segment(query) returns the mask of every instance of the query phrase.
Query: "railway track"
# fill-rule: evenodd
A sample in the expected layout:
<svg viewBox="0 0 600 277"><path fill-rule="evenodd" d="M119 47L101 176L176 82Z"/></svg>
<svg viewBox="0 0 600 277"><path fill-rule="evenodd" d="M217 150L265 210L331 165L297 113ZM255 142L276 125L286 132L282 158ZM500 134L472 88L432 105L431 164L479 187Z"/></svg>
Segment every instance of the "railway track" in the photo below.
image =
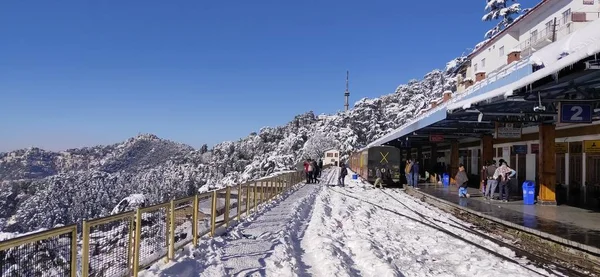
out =
<svg viewBox="0 0 600 277"><path fill-rule="evenodd" d="M540 268L544 268L549 273L541 276L549 276L553 274L557 275L576 276L590 276L589 273L567 267L559 262L550 260L528 252L515 246L480 231L467 226L460 222L451 219L452 222L444 222L425 215L411 208L393 196L385 190L381 190L389 198L397 202L418 217L416 217L399 212L399 211L387 208L372 202L367 199L363 199L349 194L349 190L340 188L332 188L332 191L376 207L388 212L395 214L437 230L457 239L461 240L480 249L506 261L516 264L540 276L540 273L533 270L521 263L511 258L473 242L456 234L450 230L441 226L441 224L461 230L482 237L502 246L514 251L518 257L524 257ZM394 192L401 193L400 189L393 189Z"/></svg>
<svg viewBox="0 0 600 277"><path fill-rule="evenodd" d="M549 259L533 252L524 250L517 245L506 242L490 234L490 232L477 227L467 226L456 220L449 218L450 221L454 223L451 226L484 238L509 249L513 250L517 256L524 257L541 267L546 268L550 266L554 268L553 271L557 271L568 276L590 276L586 269L582 268L575 268L571 265L568 265L563 262ZM387 195L392 199L421 217L425 218L428 217L412 209L393 196L388 192L384 191L382 192ZM400 193L402 192L395 190L394 193Z"/></svg>

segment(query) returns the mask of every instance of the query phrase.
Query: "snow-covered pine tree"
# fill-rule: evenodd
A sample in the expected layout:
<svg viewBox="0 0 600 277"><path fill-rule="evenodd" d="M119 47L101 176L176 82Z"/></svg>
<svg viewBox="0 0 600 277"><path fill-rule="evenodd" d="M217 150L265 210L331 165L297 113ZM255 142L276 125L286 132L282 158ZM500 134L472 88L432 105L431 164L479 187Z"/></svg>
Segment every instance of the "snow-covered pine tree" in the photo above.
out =
<svg viewBox="0 0 600 277"><path fill-rule="evenodd" d="M482 21L489 21L496 20L502 18L500 22L493 28L486 32L484 38L490 38L497 34L504 29L514 22L514 15L518 15L521 11L522 12L520 4L515 0L510 0L510 1L515 3L509 6L507 3L509 0L487 0L486 1L487 3L484 9L488 12L482 17Z"/></svg>

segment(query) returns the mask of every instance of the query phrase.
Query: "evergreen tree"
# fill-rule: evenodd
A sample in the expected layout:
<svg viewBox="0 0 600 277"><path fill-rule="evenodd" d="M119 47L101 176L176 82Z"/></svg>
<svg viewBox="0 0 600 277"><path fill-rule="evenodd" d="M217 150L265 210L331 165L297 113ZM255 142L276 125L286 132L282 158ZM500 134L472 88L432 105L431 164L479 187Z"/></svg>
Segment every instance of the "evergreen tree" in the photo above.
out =
<svg viewBox="0 0 600 277"><path fill-rule="evenodd" d="M200 149L200 154L204 154L204 153L208 152L208 148L207 144L203 144Z"/></svg>
<svg viewBox="0 0 600 277"><path fill-rule="evenodd" d="M520 4L515 2L517 0L511 0L513 4L509 6L507 4L508 0L486 0L487 2L485 9L487 12L482 18L483 21L489 21L496 20L501 18L501 21L493 28L486 32L485 38L490 38L497 34L504 29L513 23L515 19L514 16L522 12Z"/></svg>

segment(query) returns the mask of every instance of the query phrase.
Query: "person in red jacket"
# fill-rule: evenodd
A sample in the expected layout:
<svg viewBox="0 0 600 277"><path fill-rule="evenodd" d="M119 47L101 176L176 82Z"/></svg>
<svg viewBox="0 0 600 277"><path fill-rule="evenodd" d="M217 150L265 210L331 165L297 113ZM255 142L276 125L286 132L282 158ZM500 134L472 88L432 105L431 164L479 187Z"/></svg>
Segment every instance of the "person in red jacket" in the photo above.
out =
<svg viewBox="0 0 600 277"><path fill-rule="evenodd" d="M309 164L308 160L305 160L304 163L304 170L306 178L307 184L310 183L309 168Z"/></svg>

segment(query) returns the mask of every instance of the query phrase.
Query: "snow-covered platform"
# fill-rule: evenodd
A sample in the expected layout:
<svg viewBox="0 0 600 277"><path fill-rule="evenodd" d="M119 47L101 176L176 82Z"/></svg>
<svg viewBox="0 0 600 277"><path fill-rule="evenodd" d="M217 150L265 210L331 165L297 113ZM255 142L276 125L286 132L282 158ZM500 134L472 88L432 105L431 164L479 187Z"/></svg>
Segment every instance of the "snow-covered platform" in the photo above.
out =
<svg viewBox="0 0 600 277"><path fill-rule="evenodd" d="M444 187L431 184L420 185L416 193L423 193L443 200L461 207L496 219L503 223L507 222L512 225L521 226L536 234L546 237L557 237L565 240L560 242L587 250L593 253L600 254L600 213L596 213L586 210L568 206L554 206L524 205L523 201L513 201L505 203L494 200L485 200L479 189L469 188L470 198L460 198L455 187Z"/></svg>
<svg viewBox="0 0 600 277"><path fill-rule="evenodd" d="M258 212L227 230L222 236L201 241L197 248L187 247L184 252L176 256L176 260L167 264L159 263L143 272L139 276L366 276L564 276L555 270L522 257L506 247L484 237L471 229L471 225L441 210L423 203L399 189L375 189L369 184L346 177L346 187L337 186L338 168L325 172L320 184L300 185L280 198L260 208Z"/></svg>

